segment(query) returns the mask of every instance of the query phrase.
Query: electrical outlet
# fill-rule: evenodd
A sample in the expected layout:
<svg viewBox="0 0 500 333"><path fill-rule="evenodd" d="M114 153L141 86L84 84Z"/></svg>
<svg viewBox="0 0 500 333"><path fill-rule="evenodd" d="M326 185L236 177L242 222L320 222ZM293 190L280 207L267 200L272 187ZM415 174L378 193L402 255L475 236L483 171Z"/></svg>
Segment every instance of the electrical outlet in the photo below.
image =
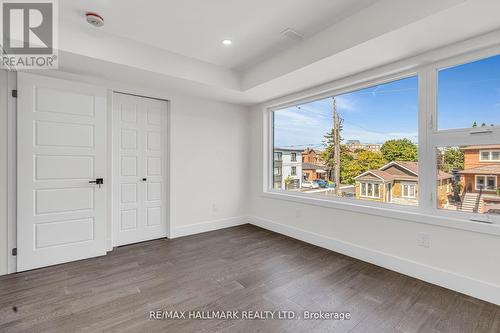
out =
<svg viewBox="0 0 500 333"><path fill-rule="evenodd" d="M423 233L418 233L417 236L417 246L426 248L430 248L431 243L431 239L429 234Z"/></svg>

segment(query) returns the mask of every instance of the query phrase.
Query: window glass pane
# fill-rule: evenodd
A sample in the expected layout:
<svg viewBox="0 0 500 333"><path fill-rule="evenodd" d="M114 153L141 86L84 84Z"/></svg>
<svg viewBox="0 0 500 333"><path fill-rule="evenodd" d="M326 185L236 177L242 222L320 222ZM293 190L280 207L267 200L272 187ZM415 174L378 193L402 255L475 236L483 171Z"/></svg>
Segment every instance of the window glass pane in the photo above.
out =
<svg viewBox="0 0 500 333"><path fill-rule="evenodd" d="M500 151L492 151L491 154L491 160L496 161L500 160Z"/></svg>
<svg viewBox="0 0 500 333"><path fill-rule="evenodd" d="M490 157L489 159L490 153L487 151L482 151L481 154L481 160L486 161L490 159Z"/></svg>
<svg viewBox="0 0 500 333"><path fill-rule="evenodd" d="M495 190L496 188L496 177L494 176L488 176L487 179L486 189L489 190Z"/></svg>
<svg viewBox="0 0 500 333"><path fill-rule="evenodd" d="M476 188L479 189L484 189L485 183L485 177L483 176L476 176Z"/></svg>
<svg viewBox="0 0 500 333"><path fill-rule="evenodd" d="M479 160L483 150L498 148L498 145L468 145L457 147L441 147L436 150L437 158L438 179L437 186L437 206L441 209L479 213L492 213L496 214L500 213L500 191L498 188L498 178L500 175L500 161L493 161L485 163Z"/></svg>
<svg viewBox="0 0 500 333"><path fill-rule="evenodd" d="M440 70L438 74L438 130L479 127L483 126L500 125L499 99L500 83L500 55L461 65Z"/></svg>
<svg viewBox="0 0 500 333"><path fill-rule="evenodd" d="M411 185L413 186L410 186L410 191L409 196L413 198L414 196L415 198L415 186Z"/></svg>
<svg viewBox="0 0 500 333"><path fill-rule="evenodd" d="M282 152L282 160L273 162L282 164L282 176L274 182L281 182L283 189L332 198L338 197L407 205L417 205L417 200L405 198L402 193L402 182L414 181L418 183L418 77L410 77L395 81L274 111L273 116L274 152ZM296 188L290 188L284 185L296 180L300 183ZM296 166L296 176L291 173L291 166ZM291 153L297 153L297 161L293 161Z"/></svg>

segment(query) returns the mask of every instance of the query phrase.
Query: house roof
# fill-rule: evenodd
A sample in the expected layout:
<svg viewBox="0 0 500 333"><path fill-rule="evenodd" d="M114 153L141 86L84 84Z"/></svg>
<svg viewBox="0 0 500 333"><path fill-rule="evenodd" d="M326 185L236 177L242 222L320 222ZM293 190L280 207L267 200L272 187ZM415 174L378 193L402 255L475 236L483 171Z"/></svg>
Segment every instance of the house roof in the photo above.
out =
<svg viewBox="0 0 500 333"><path fill-rule="evenodd" d="M382 180L386 181L399 180L414 181L418 181L418 162L398 161L393 161L383 166L377 170L369 170L354 178L356 179L367 176L367 175L371 174ZM439 170L438 173L438 180L446 179L454 177L452 175ZM398 167L404 170L404 173L398 172L392 172L395 171L392 167Z"/></svg>
<svg viewBox="0 0 500 333"><path fill-rule="evenodd" d="M304 162L306 163L302 163L302 169L309 170L323 169L325 167L323 166L317 165L312 163Z"/></svg>
<svg viewBox="0 0 500 333"><path fill-rule="evenodd" d="M386 170L393 166L398 166L413 174L416 177L418 177L418 162L402 161L392 161L385 165L380 168L380 170Z"/></svg>
<svg viewBox="0 0 500 333"><path fill-rule="evenodd" d="M312 152L318 153L314 150L316 149L310 148L309 147L305 149L302 153L304 154L308 154Z"/></svg>
<svg viewBox="0 0 500 333"><path fill-rule="evenodd" d="M300 152L301 154L302 150L302 149L286 148L275 147L274 150L274 152L283 152L287 151L294 152Z"/></svg>
<svg viewBox="0 0 500 333"><path fill-rule="evenodd" d="M460 148L464 150L479 149L500 149L500 145L472 145L470 146L466 146Z"/></svg>
<svg viewBox="0 0 500 333"><path fill-rule="evenodd" d="M363 178L369 178L370 174L381 180L384 181L394 180L394 176L389 173L385 171L376 169L372 169L365 172L359 175L354 178L355 180Z"/></svg>
<svg viewBox="0 0 500 333"><path fill-rule="evenodd" d="M473 168L466 169L459 172L461 174L493 174L500 175L500 165L496 164L492 164L490 165L486 165Z"/></svg>

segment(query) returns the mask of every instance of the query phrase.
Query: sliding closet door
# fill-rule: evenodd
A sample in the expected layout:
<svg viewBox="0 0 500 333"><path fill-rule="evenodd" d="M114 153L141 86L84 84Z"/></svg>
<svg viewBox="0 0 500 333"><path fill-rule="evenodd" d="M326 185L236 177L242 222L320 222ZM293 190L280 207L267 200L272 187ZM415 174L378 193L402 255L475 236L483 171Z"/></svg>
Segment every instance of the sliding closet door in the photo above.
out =
<svg viewBox="0 0 500 333"><path fill-rule="evenodd" d="M113 222L114 228L114 245L116 246L166 237L167 233L166 188L166 179L167 101L116 93L113 97L114 149L114 178L115 182L113 194L114 206Z"/></svg>

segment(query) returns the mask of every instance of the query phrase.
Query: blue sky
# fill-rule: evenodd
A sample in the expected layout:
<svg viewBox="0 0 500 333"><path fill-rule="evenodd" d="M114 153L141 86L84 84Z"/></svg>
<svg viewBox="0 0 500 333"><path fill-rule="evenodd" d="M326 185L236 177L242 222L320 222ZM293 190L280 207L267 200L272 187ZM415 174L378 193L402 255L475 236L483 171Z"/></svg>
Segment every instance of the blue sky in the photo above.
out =
<svg viewBox="0 0 500 333"><path fill-rule="evenodd" d="M418 77L408 78L342 95L336 97L338 114L344 119L342 135L343 141L351 140L359 140L363 143L382 143L389 139L408 138L414 142L418 142ZM438 127L442 129L470 127L475 120L479 125L483 122L487 123L500 124L500 56L439 71ZM325 133L332 129L332 97L320 100L276 111L275 116L275 146L303 148L308 147L322 147Z"/></svg>
<svg viewBox="0 0 500 333"><path fill-rule="evenodd" d="M476 121L479 127L482 123L500 125L500 56L496 56L464 65L441 70L438 77L438 128L443 129L462 128L471 127L473 122Z"/></svg>

